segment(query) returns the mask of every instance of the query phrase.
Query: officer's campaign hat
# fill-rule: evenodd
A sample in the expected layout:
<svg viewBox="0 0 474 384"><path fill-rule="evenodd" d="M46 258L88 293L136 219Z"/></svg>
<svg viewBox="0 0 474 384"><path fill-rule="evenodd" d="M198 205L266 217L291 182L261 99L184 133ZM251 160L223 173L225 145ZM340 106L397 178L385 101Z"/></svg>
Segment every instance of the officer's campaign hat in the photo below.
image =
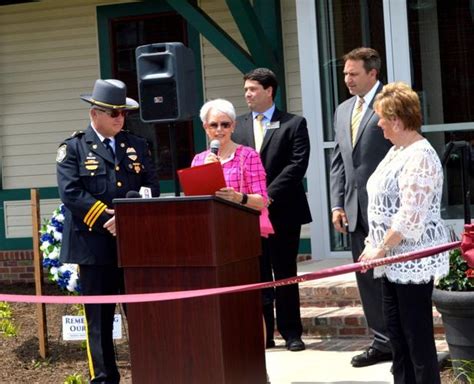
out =
<svg viewBox="0 0 474 384"><path fill-rule="evenodd" d="M114 79L109 79L105 80L99 79L96 80L92 94L81 95L80 98L92 105L96 105L103 108L127 110L134 110L139 108L138 102L133 99L126 97L127 89L126 85L122 81Z"/></svg>

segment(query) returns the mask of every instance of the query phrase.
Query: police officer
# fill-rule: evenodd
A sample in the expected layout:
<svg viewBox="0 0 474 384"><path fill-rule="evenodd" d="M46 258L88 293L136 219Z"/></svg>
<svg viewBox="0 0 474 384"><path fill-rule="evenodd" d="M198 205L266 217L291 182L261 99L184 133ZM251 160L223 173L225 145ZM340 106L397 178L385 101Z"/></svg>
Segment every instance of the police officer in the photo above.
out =
<svg viewBox="0 0 474 384"><path fill-rule="evenodd" d="M127 111L139 109L139 104L134 100L126 97L126 85L118 80L104 80L99 79L95 83L92 95L82 95L81 98L92 106L89 111L90 125L85 131L76 132L59 146L57 154L57 175L60 197L66 208L60 261L64 263L74 263L79 265L81 290L84 295L113 295L123 291L123 272L117 265L117 253L115 237L115 221L112 199L125 197L127 192L131 190L138 191L142 186L151 188L153 197L159 196L159 186L157 174L145 140L122 129ZM87 352L92 383L119 383L120 375L115 362L115 354L112 336L115 304L87 304L85 308L87 327Z"/></svg>

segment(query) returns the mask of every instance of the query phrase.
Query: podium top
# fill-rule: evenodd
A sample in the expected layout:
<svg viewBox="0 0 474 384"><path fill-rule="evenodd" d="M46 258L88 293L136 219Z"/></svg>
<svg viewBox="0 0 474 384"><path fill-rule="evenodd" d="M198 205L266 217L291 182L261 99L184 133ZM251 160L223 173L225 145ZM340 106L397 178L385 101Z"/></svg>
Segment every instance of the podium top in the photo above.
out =
<svg viewBox="0 0 474 384"><path fill-rule="evenodd" d="M199 266L214 267L233 263L258 256L261 252L259 221L260 212L214 196L193 196L187 197L153 198L133 198L115 199L117 237L119 253L119 265L123 267L195 267Z"/></svg>
<svg viewBox="0 0 474 384"><path fill-rule="evenodd" d="M259 211L245 206L240 204L235 203L212 195L203 195L201 196L186 196L178 197L174 196L170 197L139 198L119 198L113 199L113 204L120 204L143 203L147 204L174 203L187 203L195 201L197 202L210 201L215 201L219 203L226 204L253 214L260 215Z"/></svg>

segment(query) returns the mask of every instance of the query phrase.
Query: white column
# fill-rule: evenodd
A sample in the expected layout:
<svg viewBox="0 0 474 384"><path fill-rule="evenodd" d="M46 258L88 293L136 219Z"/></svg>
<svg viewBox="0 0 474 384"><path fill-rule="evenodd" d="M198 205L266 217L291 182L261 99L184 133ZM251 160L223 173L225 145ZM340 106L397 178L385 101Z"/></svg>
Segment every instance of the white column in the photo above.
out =
<svg viewBox="0 0 474 384"><path fill-rule="evenodd" d="M309 203L313 219L311 226L311 246L313 259L327 258L330 254L329 230L328 225L328 203L326 193L325 161L324 156L322 123L323 124L320 82L317 33L315 4L314 0L297 0L296 4L298 39L303 115L307 119L311 149L310 161L307 173L308 195Z"/></svg>
<svg viewBox="0 0 474 384"><path fill-rule="evenodd" d="M384 26L386 49L386 61L388 82L399 81L403 81L412 86L411 79L411 69L409 45L408 28L407 7L406 0L383 0Z"/></svg>

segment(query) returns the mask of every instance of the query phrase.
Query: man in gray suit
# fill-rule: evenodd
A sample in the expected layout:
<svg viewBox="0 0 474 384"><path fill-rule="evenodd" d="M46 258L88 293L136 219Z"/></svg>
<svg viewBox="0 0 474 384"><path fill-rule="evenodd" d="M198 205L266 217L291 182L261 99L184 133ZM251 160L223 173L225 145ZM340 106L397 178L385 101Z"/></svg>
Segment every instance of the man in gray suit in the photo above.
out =
<svg viewBox="0 0 474 384"><path fill-rule="evenodd" d="M384 139L382 131L378 126L378 118L372 108L375 95L383 88L378 78L381 66L380 56L374 49L362 47L353 50L344 56L344 80L352 97L339 105L335 112L334 123L336 145L334 149L330 173L332 217L333 225L338 232L345 233L349 232L353 259L356 263L364 247L364 241L368 234L367 206L368 202L366 184L368 179L391 146L390 142ZM382 289L380 279L373 279L373 269L365 273L355 273L363 308L368 324L374 334L374 341L363 353L353 357L351 363L355 367L367 366L383 361L391 360L391 349L384 322L382 308Z"/></svg>

